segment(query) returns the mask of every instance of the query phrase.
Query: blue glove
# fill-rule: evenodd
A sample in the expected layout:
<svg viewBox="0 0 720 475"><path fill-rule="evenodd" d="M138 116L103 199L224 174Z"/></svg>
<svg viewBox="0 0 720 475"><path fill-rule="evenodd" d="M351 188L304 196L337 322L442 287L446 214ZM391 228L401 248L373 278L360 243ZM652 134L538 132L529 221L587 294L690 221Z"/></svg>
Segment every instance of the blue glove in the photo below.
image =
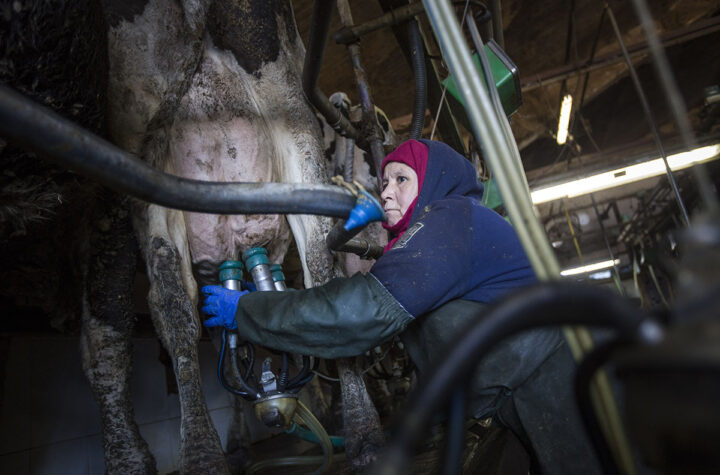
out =
<svg viewBox="0 0 720 475"><path fill-rule="evenodd" d="M229 290L221 286L212 285L214 286L205 286L201 290L205 297L204 304L200 310L211 317L203 322L203 325L210 327L222 326L228 329L233 330L238 329L235 317L238 302L240 297L248 293L248 291Z"/></svg>

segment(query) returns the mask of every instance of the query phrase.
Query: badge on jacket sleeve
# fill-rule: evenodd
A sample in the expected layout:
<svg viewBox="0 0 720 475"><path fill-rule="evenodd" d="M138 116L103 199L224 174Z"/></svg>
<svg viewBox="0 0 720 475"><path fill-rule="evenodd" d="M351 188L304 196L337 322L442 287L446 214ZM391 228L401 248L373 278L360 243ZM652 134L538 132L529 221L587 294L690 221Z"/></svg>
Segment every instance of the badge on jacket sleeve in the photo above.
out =
<svg viewBox="0 0 720 475"><path fill-rule="evenodd" d="M398 249L406 247L409 242L424 226L423 222L417 222L406 231L402 236L395 244L391 249Z"/></svg>

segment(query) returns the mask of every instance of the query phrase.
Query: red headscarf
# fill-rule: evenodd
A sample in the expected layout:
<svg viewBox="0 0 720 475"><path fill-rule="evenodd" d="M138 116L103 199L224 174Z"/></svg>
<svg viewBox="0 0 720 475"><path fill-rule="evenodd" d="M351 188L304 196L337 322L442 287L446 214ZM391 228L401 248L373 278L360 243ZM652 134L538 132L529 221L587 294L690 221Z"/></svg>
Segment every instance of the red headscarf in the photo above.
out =
<svg viewBox="0 0 720 475"><path fill-rule="evenodd" d="M381 173L384 174L384 170L387 164L391 162L397 162L402 163L412 168L418 176L418 197L422 188L428 163L428 147L415 139L404 142L391 153L385 157L381 165ZM400 220L393 227L383 222L382 226L390 232L390 239L387 245L384 249L384 253L390 250L395 243L408 228L414 209L418 199L417 195Z"/></svg>

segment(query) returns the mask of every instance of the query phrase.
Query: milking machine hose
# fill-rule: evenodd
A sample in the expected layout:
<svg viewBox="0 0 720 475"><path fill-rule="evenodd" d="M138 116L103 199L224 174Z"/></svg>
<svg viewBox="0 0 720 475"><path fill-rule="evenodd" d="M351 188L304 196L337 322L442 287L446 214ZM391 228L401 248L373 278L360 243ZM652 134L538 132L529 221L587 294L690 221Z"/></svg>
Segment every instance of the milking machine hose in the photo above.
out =
<svg viewBox="0 0 720 475"><path fill-rule="evenodd" d="M164 173L69 120L4 85L0 85L0 136L17 145L23 146L56 163L100 182L114 190L148 202L179 210L221 214L309 214L346 218L355 205L355 199L350 192L338 186L298 183L236 183L200 181Z"/></svg>
<svg viewBox="0 0 720 475"><path fill-rule="evenodd" d="M224 374L224 360L226 344L226 335L227 329L223 329L222 334L221 350L218 361L218 369L217 367L218 378L222 386L231 393L249 400L256 400L262 397L260 393L241 377L238 378L243 388L241 389L236 388L228 383Z"/></svg>
<svg viewBox="0 0 720 475"><path fill-rule="evenodd" d="M330 437L323 426L306 406L298 399L296 412L294 416L295 423L306 425L311 432L316 436L323 451L323 456L299 456L270 459L258 462L253 464L247 469L246 474L251 475L267 468L312 464L321 463L321 466L313 473L317 475L327 473L333 461L337 460L341 457L344 458L344 454L333 455L333 446Z"/></svg>
<svg viewBox="0 0 720 475"><path fill-rule="evenodd" d="M656 342L662 334L660 327L624 299L608 291L581 285L558 283L547 283L528 288L513 294L483 312L473 324L462 333L463 337L455 343L445 358L424 379L424 383L419 384L408 404L404 417L381 464L377 473L397 475L405 473L412 450L425 432L437 410L446 402L452 393L448 388L457 388L472 373L478 362L500 341L522 331L544 326L575 325L612 327L623 339Z"/></svg>

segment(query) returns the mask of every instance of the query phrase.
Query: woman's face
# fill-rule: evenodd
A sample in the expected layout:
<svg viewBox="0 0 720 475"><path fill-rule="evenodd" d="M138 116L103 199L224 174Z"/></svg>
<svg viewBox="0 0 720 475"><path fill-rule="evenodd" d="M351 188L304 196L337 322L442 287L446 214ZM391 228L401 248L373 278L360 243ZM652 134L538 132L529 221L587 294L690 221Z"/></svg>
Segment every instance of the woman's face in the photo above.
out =
<svg viewBox="0 0 720 475"><path fill-rule="evenodd" d="M411 167L399 162L389 162L385 167L383 174L383 190L381 194L384 209L386 213L389 225L393 226L399 221L406 212L409 206L418 195L418 178L416 173Z"/></svg>

